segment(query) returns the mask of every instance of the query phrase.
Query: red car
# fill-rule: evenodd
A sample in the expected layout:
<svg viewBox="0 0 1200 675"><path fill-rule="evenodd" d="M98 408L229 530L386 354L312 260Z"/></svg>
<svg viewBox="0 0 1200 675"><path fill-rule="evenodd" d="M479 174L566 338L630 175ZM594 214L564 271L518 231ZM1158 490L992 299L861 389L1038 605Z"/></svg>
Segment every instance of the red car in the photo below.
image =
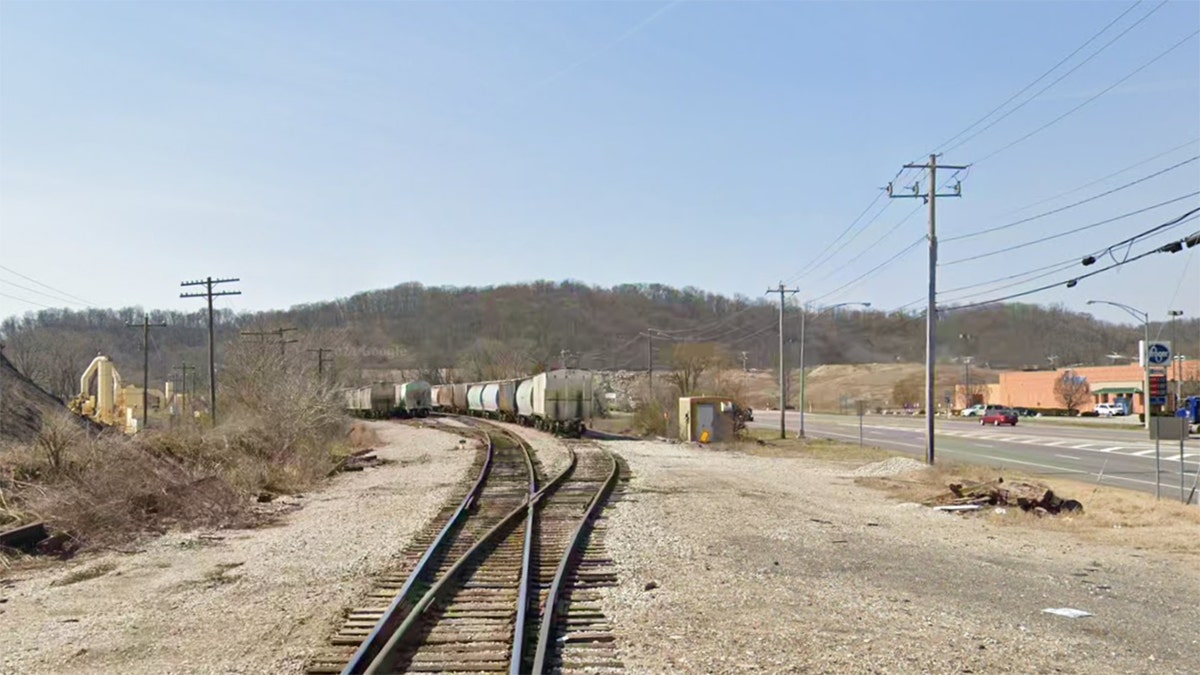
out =
<svg viewBox="0 0 1200 675"><path fill-rule="evenodd" d="M1004 424L1015 426L1018 421L1018 414L1013 409L998 409L986 413L981 419L981 425L991 424L997 426Z"/></svg>

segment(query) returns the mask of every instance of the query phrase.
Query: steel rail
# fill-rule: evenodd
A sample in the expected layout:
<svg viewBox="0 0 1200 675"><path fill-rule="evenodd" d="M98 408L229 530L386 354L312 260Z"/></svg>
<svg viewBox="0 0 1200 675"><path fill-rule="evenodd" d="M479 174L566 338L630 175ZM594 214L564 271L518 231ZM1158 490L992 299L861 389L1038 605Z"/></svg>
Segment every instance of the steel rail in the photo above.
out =
<svg viewBox="0 0 1200 675"><path fill-rule="evenodd" d="M591 501L583 517L574 532L560 560L545 603L532 670L532 675L540 675L546 671L546 660L551 638L560 591L564 585L567 572L572 557L580 547L583 540L583 534L605 499L615 486L619 475L619 466L615 456L609 453L612 468L608 477Z"/></svg>
<svg viewBox="0 0 1200 675"><path fill-rule="evenodd" d="M574 468L576 461L575 453L571 450L569 465L540 490L532 494L477 540L474 545L455 561L454 565L420 599L363 672L367 675L386 673L394 671L393 654L400 643L416 625L424 613L459 574L467 564L505 528L524 512L527 518L533 518L533 508L542 497L560 484ZM506 435L516 439L526 456L527 466L531 472L531 485L536 487L536 475L533 470L530 448L526 442L510 432L502 430ZM511 660L519 665L524 648L514 642ZM522 590L528 577L529 554L523 555Z"/></svg>
<svg viewBox="0 0 1200 675"><path fill-rule="evenodd" d="M490 437L485 432L484 437L487 442L487 453L484 464L474 485L433 541L425 551L399 591L371 632L364 640L341 673L341 675L356 675L361 674L380 652L384 635L390 634L398 620L400 608L436 553L440 551L448 538L448 534L468 512L471 505L479 496L491 468L494 456L494 448Z"/></svg>
<svg viewBox="0 0 1200 675"><path fill-rule="evenodd" d="M510 675L521 675L520 667L523 661L525 633L525 625L528 603L528 590L535 517L535 503L537 495L536 474L532 465L531 446L525 441L510 432L506 432L510 437L518 439L519 443L525 450L525 459L531 478L529 494L526 501L526 524L519 585L517 614L509 669Z"/></svg>

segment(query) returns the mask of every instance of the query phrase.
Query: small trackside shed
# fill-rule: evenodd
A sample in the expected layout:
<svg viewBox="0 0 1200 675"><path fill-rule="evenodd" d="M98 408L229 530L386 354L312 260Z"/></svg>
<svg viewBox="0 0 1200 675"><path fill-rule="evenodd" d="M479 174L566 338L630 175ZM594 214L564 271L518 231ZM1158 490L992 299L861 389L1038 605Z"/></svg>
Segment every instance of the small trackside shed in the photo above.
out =
<svg viewBox="0 0 1200 675"><path fill-rule="evenodd" d="M698 442L707 443L733 440L735 433L735 405L733 400L725 397L705 396L701 397L680 397L679 402L678 415L680 440L688 442Z"/></svg>

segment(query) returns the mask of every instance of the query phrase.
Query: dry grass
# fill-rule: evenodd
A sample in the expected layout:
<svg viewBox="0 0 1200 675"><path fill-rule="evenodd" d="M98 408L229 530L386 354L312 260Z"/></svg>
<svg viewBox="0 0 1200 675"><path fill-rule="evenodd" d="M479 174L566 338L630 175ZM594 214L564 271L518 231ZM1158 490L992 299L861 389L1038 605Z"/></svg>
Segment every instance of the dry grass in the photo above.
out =
<svg viewBox="0 0 1200 675"><path fill-rule="evenodd" d="M117 565L112 562L105 562L81 568L67 574L63 577L55 580L49 585L53 586L65 586L96 578L104 575L116 569Z"/></svg>
<svg viewBox="0 0 1200 675"><path fill-rule="evenodd" d="M633 415L629 413L615 412L610 412L609 417L601 418L595 418L589 423L589 428L598 432L620 435L634 435L634 424Z"/></svg>
<svg viewBox="0 0 1200 675"><path fill-rule="evenodd" d="M337 455L349 453L349 448L379 440L363 429L351 431L340 411L334 391L297 364L279 361L277 355L233 350L226 371L226 416L215 430L185 423L172 429L150 429L130 438L116 432L84 433L66 420L51 420L32 443L0 448L0 525L43 520L54 530L69 533L74 545L116 545L138 536L177 528L237 526L253 523L252 499L263 491L283 494L299 492L324 479L335 465Z"/></svg>
<svg viewBox="0 0 1200 675"><path fill-rule="evenodd" d="M898 501L921 502L947 492L949 483L987 482L1002 476L1007 483L1019 481L1046 485L1059 496L1078 500L1084 504L1084 513L1044 517L1009 507L1003 515L986 509L981 516L1001 526L1055 531L1074 535L1086 540L1140 550L1200 556L1200 509L1165 500L1159 501L1149 494L1091 483L1053 478L1045 478L997 468L949 463L941 463L936 466L900 476L860 478L855 482L884 490Z"/></svg>
<svg viewBox="0 0 1200 675"><path fill-rule="evenodd" d="M897 454L871 446L861 446L823 439L809 438L801 439L790 436L785 439L780 439L778 430L755 428L748 430L740 441L724 445L730 448L755 456L770 457L793 457L845 463L858 465L864 462L882 461Z"/></svg>

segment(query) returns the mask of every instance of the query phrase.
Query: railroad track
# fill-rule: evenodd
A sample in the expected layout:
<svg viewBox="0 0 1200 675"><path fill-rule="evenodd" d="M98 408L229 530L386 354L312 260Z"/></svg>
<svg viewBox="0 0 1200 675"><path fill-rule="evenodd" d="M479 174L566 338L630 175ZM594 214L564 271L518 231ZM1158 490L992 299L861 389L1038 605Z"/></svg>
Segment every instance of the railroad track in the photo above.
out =
<svg viewBox="0 0 1200 675"><path fill-rule="evenodd" d="M310 673L476 672L532 673L536 664L562 663L562 646L574 634L613 650L607 627L596 622L596 612L582 614L575 604L590 587L615 581L610 571L601 571L602 558L571 553L588 541L586 525L616 481L617 462L609 453L593 447L582 453L570 447L570 465L540 489L532 449L518 436L482 421L469 420L488 442L475 463L479 473L460 505L444 508L425 531L410 544L400 569L381 578L364 605L351 611L333 640L331 650L309 661ZM620 666L611 653L595 663L611 668ZM538 649L538 634L552 649ZM561 608L544 614L543 607Z"/></svg>
<svg viewBox="0 0 1200 675"><path fill-rule="evenodd" d="M584 671L591 673L618 672L624 668L617 655L612 628L599 607L601 589L617 584L616 571L604 547L602 511L620 476L621 467L614 456L593 443L576 441L569 444L577 460L569 477L542 503L536 543L538 567L534 576L539 586L539 629L528 650L523 672L534 673Z"/></svg>

